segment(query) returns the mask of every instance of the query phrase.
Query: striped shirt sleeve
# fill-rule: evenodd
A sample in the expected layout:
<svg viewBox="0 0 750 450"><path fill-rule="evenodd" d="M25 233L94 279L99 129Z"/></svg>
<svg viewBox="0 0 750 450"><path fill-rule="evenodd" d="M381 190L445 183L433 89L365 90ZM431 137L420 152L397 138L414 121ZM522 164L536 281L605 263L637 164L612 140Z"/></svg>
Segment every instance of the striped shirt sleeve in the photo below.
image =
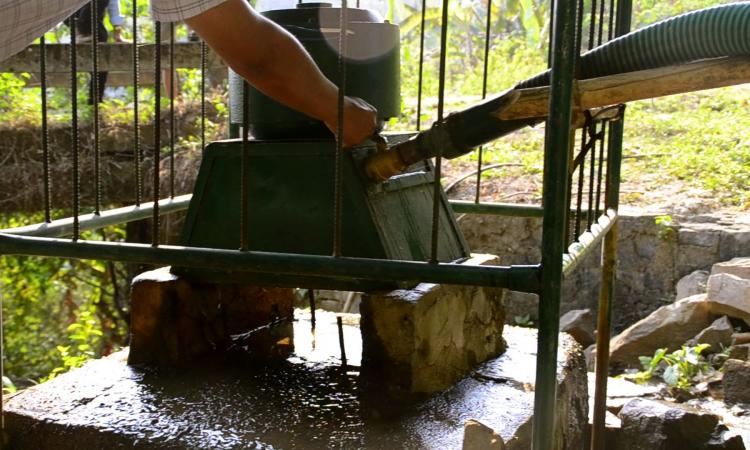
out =
<svg viewBox="0 0 750 450"><path fill-rule="evenodd" d="M188 19L208 10L226 1L227 0L151 0L151 8L154 19L163 22L181 21Z"/></svg>

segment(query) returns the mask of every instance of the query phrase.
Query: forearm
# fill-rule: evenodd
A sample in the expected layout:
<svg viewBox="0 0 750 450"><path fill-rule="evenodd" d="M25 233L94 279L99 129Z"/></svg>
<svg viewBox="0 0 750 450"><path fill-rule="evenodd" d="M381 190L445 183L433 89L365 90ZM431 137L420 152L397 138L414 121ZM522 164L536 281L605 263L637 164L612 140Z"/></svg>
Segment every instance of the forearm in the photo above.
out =
<svg viewBox="0 0 750 450"><path fill-rule="evenodd" d="M299 111L328 123L336 122L335 114L338 89L323 75L299 42L282 28L259 15L249 8L243 0L230 0L199 16L187 20L188 24L237 72L257 88L271 97Z"/></svg>

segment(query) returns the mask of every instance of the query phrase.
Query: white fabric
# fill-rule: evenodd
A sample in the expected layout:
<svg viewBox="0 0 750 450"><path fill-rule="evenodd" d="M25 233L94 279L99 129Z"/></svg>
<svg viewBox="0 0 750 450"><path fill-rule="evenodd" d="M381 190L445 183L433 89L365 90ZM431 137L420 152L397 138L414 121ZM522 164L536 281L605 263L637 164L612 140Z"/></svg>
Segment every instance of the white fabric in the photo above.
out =
<svg viewBox="0 0 750 450"><path fill-rule="evenodd" d="M20 51L36 39L71 15L85 4L89 0L0 0L0 62ZM152 12L154 19L165 22L183 20L193 17L222 3L227 0L151 0Z"/></svg>

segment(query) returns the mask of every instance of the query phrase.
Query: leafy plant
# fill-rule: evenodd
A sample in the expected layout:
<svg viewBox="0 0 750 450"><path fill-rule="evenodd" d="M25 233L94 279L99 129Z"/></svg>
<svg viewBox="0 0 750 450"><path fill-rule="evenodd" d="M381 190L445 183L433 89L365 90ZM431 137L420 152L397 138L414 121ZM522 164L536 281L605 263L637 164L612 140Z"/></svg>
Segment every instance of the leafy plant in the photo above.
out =
<svg viewBox="0 0 750 450"><path fill-rule="evenodd" d="M643 383L658 375L668 386L683 390L689 389L699 378L713 370L710 365L702 355L702 352L709 348L710 344L699 344L695 346L683 345L680 349L668 354L665 348L658 349L652 357L644 356L639 357L643 370L633 374L627 374L623 377L641 383Z"/></svg>
<svg viewBox="0 0 750 450"><path fill-rule="evenodd" d="M673 237L675 232L673 220L670 215L660 215L655 218L655 224L659 227L658 234L658 238L662 240L668 240Z"/></svg>
<svg viewBox="0 0 750 450"><path fill-rule="evenodd" d="M527 314L525 315L520 315L514 316L514 321L517 326L524 327L533 327L534 324L532 320L530 320L530 316Z"/></svg>

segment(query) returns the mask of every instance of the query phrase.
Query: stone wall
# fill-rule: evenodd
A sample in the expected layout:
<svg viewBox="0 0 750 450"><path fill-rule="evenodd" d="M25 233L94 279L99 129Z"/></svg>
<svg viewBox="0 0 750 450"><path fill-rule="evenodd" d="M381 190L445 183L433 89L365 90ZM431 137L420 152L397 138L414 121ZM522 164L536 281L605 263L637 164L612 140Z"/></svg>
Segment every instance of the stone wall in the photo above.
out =
<svg viewBox="0 0 750 450"><path fill-rule="evenodd" d="M710 270L711 264L740 256L750 256L750 214L732 215L672 216L672 226L656 223L657 214L627 211L621 216L615 303L613 313L614 330L619 331L650 313L659 307L674 301L676 284L678 280L696 270ZM541 219L503 217L484 215L465 215L459 223L472 251L498 255L502 264L535 264L541 260ZM597 307L600 272L600 249L596 248L564 283L563 313L573 309L589 308L595 311ZM534 295L515 293L508 298L506 313L509 323L513 323L514 316L528 314L533 321L537 314L537 301Z"/></svg>

